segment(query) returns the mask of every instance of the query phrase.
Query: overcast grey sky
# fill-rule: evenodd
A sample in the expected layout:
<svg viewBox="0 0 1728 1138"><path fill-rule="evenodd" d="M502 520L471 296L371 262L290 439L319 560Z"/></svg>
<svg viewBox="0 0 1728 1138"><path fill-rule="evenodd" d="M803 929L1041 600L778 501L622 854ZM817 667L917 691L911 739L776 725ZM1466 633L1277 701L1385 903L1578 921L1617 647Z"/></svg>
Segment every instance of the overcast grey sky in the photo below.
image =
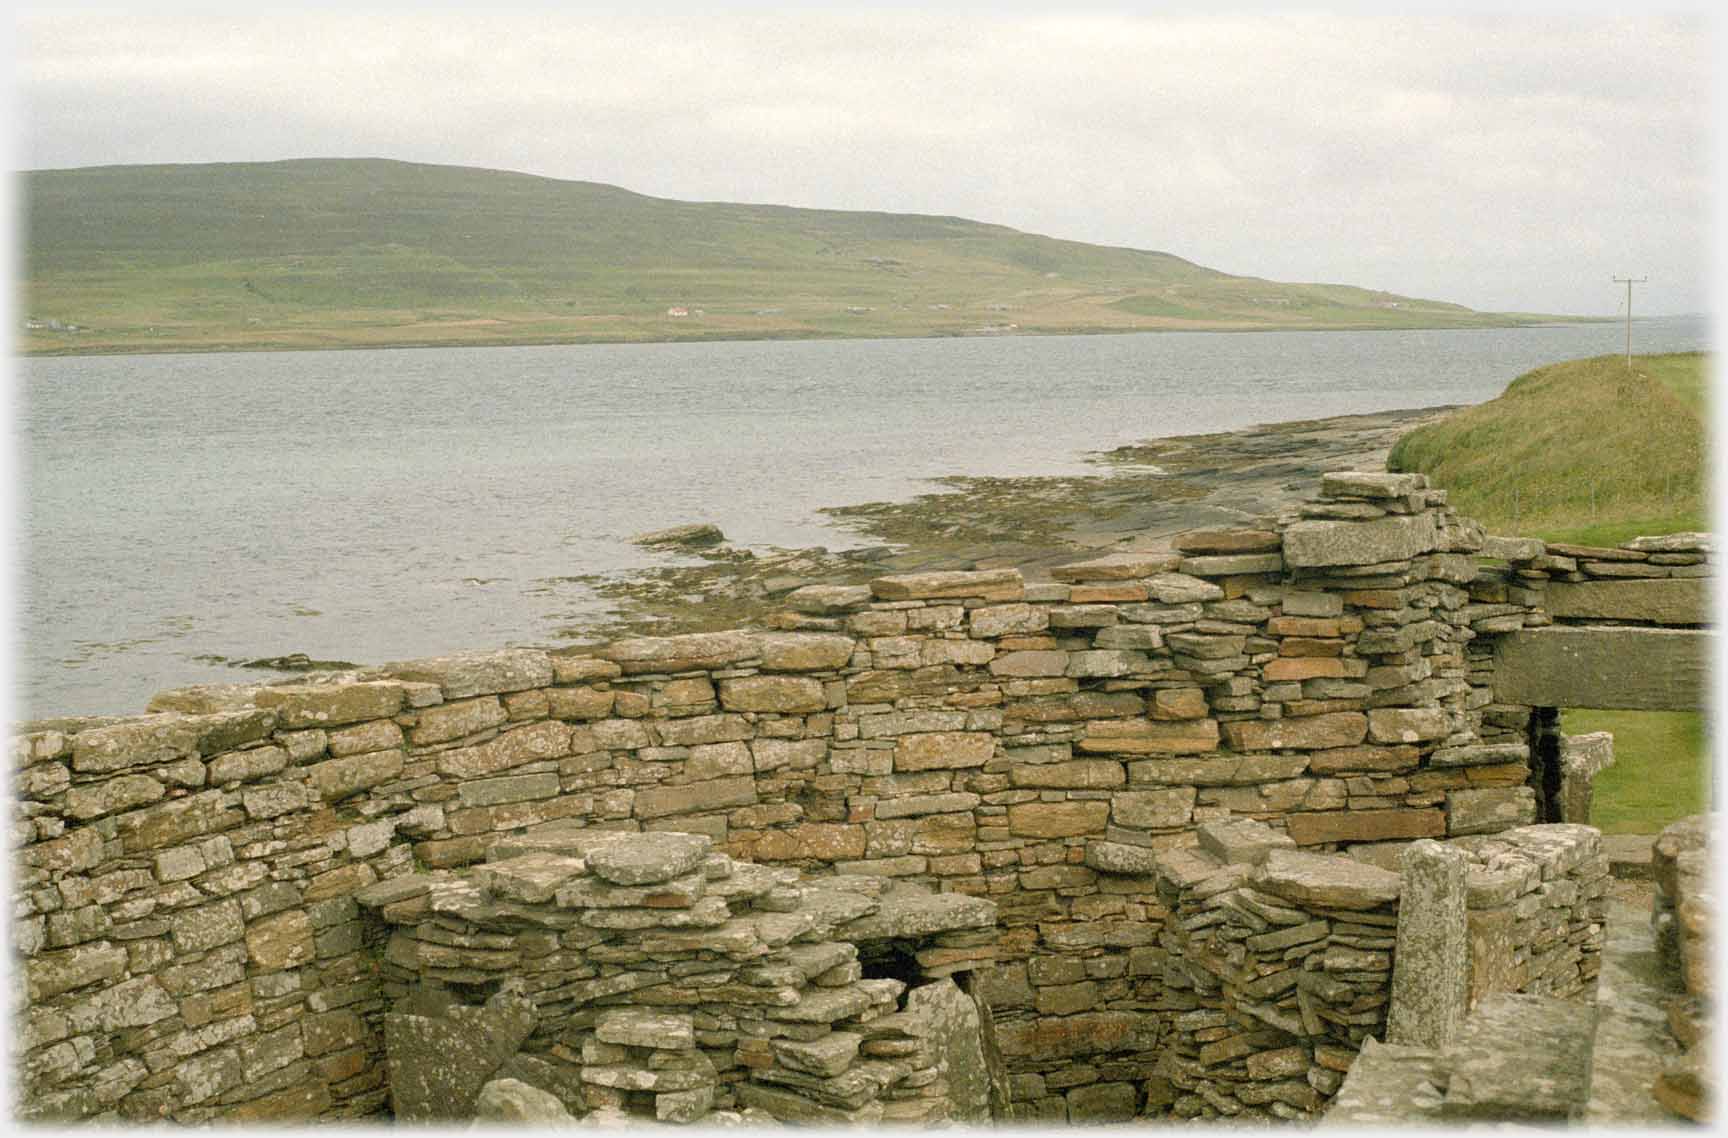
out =
<svg viewBox="0 0 1728 1138"><path fill-rule="evenodd" d="M1290 281L1338 281L1499 310L1615 313L1623 295L1611 275L1650 275L1635 304L1640 313L1706 309L1710 125L1709 30L1697 17L1573 15L1185 16L983 8L931 16L909 8L836 12L642 5L640 16L521 6L472 15L359 4L340 10L153 14L73 8L25 15L19 25L16 162L25 168L361 155L487 167L611 183L654 196L960 215L1060 237L1168 251L1217 269Z"/></svg>

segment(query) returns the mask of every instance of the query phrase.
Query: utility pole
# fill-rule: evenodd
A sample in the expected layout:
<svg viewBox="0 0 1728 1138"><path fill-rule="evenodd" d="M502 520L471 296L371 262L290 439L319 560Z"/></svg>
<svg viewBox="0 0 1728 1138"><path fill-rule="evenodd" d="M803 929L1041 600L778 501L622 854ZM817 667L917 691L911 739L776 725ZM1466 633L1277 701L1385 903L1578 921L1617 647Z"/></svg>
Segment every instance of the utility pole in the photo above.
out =
<svg viewBox="0 0 1728 1138"><path fill-rule="evenodd" d="M1626 367L1631 370L1631 330L1632 308L1632 285L1639 283L1644 283L1648 281L1648 276L1637 278L1612 278L1615 283L1625 283L1627 287L1626 310Z"/></svg>

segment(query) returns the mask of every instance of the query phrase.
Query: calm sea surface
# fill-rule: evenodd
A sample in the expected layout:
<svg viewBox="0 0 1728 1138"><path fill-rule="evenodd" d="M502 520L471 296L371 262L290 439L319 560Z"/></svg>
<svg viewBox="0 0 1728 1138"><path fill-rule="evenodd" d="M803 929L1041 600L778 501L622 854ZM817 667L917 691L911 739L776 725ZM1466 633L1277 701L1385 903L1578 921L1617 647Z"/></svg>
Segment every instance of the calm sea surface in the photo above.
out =
<svg viewBox="0 0 1728 1138"><path fill-rule="evenodd" d="M817 507L907 497L941 475L1085 473L1082 454L1142 439L1363 411L1487 400L1533 365L1619 350L1619 325L1575 325L1511 330L1140 335L125 356L19 360L14 415L21 563L15 579L15 715L133 712L166 686L272 676L209 661L289 654L372 663L466 648L548 643L604 610L574 575L649 565L658 557L628 543L630 533L699 520L717 523L736 544L852 546L861 542L823 525ZM1644 321L1635 331L1639 352L1705 348L1703 319Z"/></svg>

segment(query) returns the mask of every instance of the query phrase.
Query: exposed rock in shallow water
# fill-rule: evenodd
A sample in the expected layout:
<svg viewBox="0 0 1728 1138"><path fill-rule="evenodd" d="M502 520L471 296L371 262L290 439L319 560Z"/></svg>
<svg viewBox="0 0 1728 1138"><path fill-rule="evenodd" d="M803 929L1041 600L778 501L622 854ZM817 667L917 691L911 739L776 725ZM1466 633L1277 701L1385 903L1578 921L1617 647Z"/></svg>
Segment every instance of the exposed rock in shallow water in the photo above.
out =
<svg viewBox="0 0 1728 1138"><path fill-rule="evenodd" d="M726 541L725 535L716 525L705 523L692 523L633 535L630 540L637 545L660 546L700 547L718 544Z"/></svg>

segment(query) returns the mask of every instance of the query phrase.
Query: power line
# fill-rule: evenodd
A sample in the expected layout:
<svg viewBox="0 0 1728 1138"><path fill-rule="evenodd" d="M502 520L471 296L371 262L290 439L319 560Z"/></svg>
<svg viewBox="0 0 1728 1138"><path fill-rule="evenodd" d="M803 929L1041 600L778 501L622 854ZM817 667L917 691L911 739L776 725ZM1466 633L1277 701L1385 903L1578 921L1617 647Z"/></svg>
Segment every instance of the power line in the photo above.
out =
<svg viewBox="0 0 1728 1138"><path fill-rule="evenodd" d="M1634 284L1647 282L1649 278L1646 276L1638 278L1626 278L1612 277L1614 283L1625 283L1627 287L1626 310L1626 367L1631 370L1631 331L1632 309L1632 288Z"/></svg>

